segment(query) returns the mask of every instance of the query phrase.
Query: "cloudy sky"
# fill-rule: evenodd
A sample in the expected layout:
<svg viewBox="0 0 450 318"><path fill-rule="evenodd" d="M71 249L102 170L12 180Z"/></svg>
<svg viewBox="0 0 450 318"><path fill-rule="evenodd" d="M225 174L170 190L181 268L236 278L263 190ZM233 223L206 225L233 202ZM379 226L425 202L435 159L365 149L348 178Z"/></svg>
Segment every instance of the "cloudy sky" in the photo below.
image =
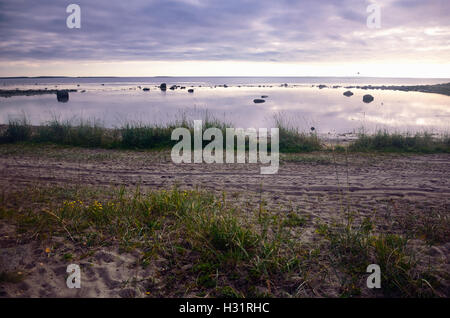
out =
<svg viewBox="0 0 450 318"><path fill-rule="evenodd" d="M64 75L69 76L156 76L171 75L190 76L355 76L358 72L364 76L425 77L450 77L450 0L342 0L126 0L38 0L0 0L0 76ZM68 29L66 7L73 2L81 7L81 29ZM381 6L381 28L375 29L367 27L367 8L372 2Z"/></svg>

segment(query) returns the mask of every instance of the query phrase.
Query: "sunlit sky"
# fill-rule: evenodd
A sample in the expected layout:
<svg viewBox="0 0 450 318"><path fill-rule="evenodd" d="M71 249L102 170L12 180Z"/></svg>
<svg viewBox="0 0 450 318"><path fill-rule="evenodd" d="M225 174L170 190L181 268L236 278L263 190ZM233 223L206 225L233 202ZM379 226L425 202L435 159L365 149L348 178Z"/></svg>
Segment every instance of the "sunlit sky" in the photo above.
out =
<svg viewBox="0 0 450 318"><path fill-rule="evenodd" d="M382 0L376 1L354 0L239 0L132 0L124 1L102 0L38 0L0 0L0 76L236 76L369 76L392 77L435 77L450 78L450 0ZM76 2L81 8L81 29L69 29L66 25L66 6ZM381 27L377 29L368 28L366 21L369 14L366 9L372 2L381 6Z"/></svg>

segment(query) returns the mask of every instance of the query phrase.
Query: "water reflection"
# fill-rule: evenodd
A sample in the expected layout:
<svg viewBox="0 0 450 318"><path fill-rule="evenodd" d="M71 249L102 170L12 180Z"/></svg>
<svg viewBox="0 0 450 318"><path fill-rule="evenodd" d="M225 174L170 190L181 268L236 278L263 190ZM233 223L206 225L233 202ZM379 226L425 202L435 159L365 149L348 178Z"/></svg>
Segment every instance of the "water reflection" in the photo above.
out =
<svg viewBox="0 0 450 318"><path fill-rule="evenodd" d="M290 123L307 132L313 126L321 134L337 134L358 131L362 126L367 131L382 129L413 132L426 130L437 132L448 132L450 127L450 97L426 93L351 89L354 95L350 97L344 96L345 88L332 89L328 88L320 89L307 85L283 88L279 87L195 87L195 93L189 94L187 90L162 91L151 85L147 85L151 91L143 91L134 86L122 86L92 87L84 92L71 93L68 103L58 103L55 95L21 96L0 99L0 123L7 123L10 118L24 113L33 124L39 124L56 117L61 120L96 120L108 127L117 127L130 122L162 124L179 119L183 115L190 119L201 119L207 110L209 115L233 124L237 127L272 127L274 123L274 114L281 112ZM374 101L368 104L361 101L366 93L374 96ZM255 104L253 100L267 94L266 103Z"/></svg>

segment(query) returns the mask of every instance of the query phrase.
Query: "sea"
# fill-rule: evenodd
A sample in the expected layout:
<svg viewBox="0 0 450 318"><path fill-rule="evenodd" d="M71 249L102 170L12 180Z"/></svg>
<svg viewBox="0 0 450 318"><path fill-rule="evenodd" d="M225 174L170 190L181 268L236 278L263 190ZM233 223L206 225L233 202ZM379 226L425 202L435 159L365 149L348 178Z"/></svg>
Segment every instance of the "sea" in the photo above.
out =
<svg viewBox="0 0 450 318"><path fill-rule="evenodd" d="M74 89L78 92L70 92L68 102L58 102L55 94L24 96L0 97L0 124L5 124L12 120L25 117L32 125L40 125L55 119L70 122L75 125L81 122L95 123L110 128L118 128L128 124L139 125L164 125L174 123L183 119L194 120L216 119L238 128L272 128L279 121L288 126L307 132L313 130L321 135L336 136L353 135L363 131L369 133L381 130L413 134L419 132L442 134L450 132L450 96L427 93L364 89L349 89L355 94L349 98L343 95L346 86L417 85L448 83L450 79L414 78L327 77L51 77L32 78L0 78L0 90L49 89ZM375 99L369 103L362 102L365 94L371 94ZM167 83L167 91L159 90L160 83ZM265 103L255 103L254 99L263 99ZM175 84L177 89L168 89Z"/></svg>

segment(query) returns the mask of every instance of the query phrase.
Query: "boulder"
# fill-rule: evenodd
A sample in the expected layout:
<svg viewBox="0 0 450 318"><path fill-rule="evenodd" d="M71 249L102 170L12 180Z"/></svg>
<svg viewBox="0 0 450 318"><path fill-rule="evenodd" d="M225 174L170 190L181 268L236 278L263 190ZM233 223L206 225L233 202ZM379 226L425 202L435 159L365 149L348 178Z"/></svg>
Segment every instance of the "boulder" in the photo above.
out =
<svg viewBox="0 0 450 318"><path fill-rule="evenodd" d="M364 95L363 98L363 102L368 103L372 102L374 99L374 97L372 95L368 94L366 95Z"/></svg>
<svg viewBox="0 0 450 318"><path fill-rule="evenodd" d="M257 104L259 103L263 103L266 101L263 99L254 99L253 102Z"/></svg>
<svg viewBox="0 0 450 318"><path fill-rule="evenodd" d="M69 98L69 92L67 91L62 90L58 90L56 93L57 97L57 101L60 102L68 102Z"/></svg>
<svg viewBox="0 0 450 318"><path fill-rule="evenodd" d="M343 95L349 97L353 95L354 95L351 91L347 91L343 93Z"/></svg>
<svg viewBox="0 0 450 318"><path fill-rule="evenodd" d="M188 89L188 93L194 93L194 89Z"/></svg>
<svg viewBox="0 0 450 318"><path fill-rule="evenodd" d="M178 87L176 85L172 85L170 88L170 90L174 90Z"/></svg>
<svg viewBox="0 0 450 318"><path fill-rule="evenodd" d="M264 99L269 97L266 95L262 95L261 98Z"/></svg>
<svg viewBox="0 0 450 318"><path fill-rule="evenodd" d="M147 88L144 88L141 90L145 91L149 91L151 89Z"/></svg>
<svg viewBox="0 0 450 318"><path fill-rule="evenodd" d="M162 91L166 91L167 87L166 83L162 83L160 86L160 88Z"/></svg>

